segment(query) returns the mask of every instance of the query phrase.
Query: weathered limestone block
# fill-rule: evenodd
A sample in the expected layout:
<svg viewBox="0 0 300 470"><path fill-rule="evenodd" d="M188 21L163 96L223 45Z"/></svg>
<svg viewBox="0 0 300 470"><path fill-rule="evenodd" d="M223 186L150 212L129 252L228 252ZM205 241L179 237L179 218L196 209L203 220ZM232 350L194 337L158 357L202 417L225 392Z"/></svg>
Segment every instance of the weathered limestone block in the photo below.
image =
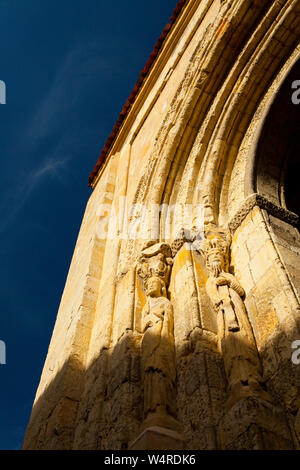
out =
<svg viewBox="0 0 300 470"><path fill-rule="evenodd" d="M183 441L181 436L176 432L169 429L164 428L156 426L146 428L130 446L130 449L135 450L175 450L183 450Z"/></svg>
<svg viewBox="0 0 300 470"><path fill-rule="evenodd" d="M281 247L284 239L291 248L291 253L297 258L296 250L299 242L296 237L295 228L286 224L285 222L256 207L251 210L235 233L233 239L233 246L235 269L238 277L247 287L245 301L253 329L263 368L265 382L275 404L285 403L287 416L292 424L299 408L299 396L300 385L298 368L291 362L291 345L299 336L299 329L297 325L298 311L297 300L292 279L289 275L289 271L283 263L285 255ZM241 263L238 256L239 245L245 240L249 248L250 260L247 266ZM245 281L250 271L254 282L250 285ZM262 261L257 265L258 253L263 253ZM247 239L253 240L253 244L248 243ZM272 220L271 224L267 226L268 220ZM255 240L259 249L255 247Z"/></svg>
<svg viewBox="0 0 300 470"><path fill-rule="evenodd" d="M219 431L222 448L228 450L284 450L293 448L292 438L286 416L283 411L270 403L253 396L249 396L236 403L224 417L220 422Z"/></svg>
<svg viewBox="0 0 300 470"><path fill-rule="evenodd" d="M204 449L209 450L218 448L217 425L223 414L226 400L225 376L223 368L223 362L217 351L209 350L208 343L203 346L200 340L197 345L198 351L191 350L189 355L182 356L180 351L177 358L178 378L178 391L177 396L178 418L183 424L183 432L186 448L191 449Z"/></svg>

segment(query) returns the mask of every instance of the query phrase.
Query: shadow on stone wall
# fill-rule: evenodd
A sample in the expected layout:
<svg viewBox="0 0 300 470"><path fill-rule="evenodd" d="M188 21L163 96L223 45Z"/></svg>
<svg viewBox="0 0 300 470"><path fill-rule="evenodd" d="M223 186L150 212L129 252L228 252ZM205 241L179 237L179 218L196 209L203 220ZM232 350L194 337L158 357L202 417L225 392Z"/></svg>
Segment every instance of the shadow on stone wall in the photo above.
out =
<svg viewBox="0 0 300 470"><path fill-rule="evenodd" d="M224 410L227 398L225 377L222 359L218 353L207 341L203 341L200 329L185 345L176 345L177 363L177 418L181 424L186 449L217 449L224 448L220 434L220 422L223 430L229 425L228 433L233 436L226 448L239 449L294 449L297 445L296 431L300 437L299 393L300 377L300 365L294 365L291 361L291 344L280 334L272 339L272 350L276 353L276 358L270 359L270 348L262 351L263 363L269 363L266 386L273 400L273 405L257 403L250 399L242 400L229 411ZM23 445L23 449L109 449L113 450L126 449L137 436L143 419L143 392L141 380L140 353L140 335L128 331L119 341L114 350L104 350L85 373L82 367L75 358L70 358L57 373L44 392L35 403ZM268 413L274 417L269 429L264 424ZM297 331L294 339L298 338Z"/></svg>

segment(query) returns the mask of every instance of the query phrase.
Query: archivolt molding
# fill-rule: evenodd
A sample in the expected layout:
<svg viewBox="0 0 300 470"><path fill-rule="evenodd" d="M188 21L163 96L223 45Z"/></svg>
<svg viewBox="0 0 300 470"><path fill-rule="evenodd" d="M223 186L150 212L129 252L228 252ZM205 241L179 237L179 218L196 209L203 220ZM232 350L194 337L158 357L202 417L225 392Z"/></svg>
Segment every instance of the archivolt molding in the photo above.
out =
<svg viewBox="0 0 300 470"><path fill-rule="evenodd" d="M192 120L197 118L199 128L200 122L197 111L201 108L201 118L205 116L211 98L220 82L220 67L215 67L219 62L226 66L223 56L234 33L234 16L241 13L245 8L245 2L235 1L235 5L240 4L238 11L231 11L228 5L226 10L220 10L213 26L207 32L203 40L197 47L191 59L191 64L187 71L183 80L180 85L171 105L168 113L161 127L157 136L152 156L159 155L161 160L156 169L152 186L151 202L160 203L165 181L161 181L162 174L169 179L169 169L175 160L178 164L181 160L176 154L183 138L187 141L191 131L195 131ZM228 14L226 19L224 14Z"/></svg>
<svg viewBox="0 0 300 470"><path fill-rule="evenodd" d="M214 70L215 63L221 58L223 50L226 46L226 37L230 38L234 32L231 22L226 20L227 27L220 33L220 29L224 22L224 16L229 7L217 15L214 28L209 26L203 40L197 46L191 59L190 64L170 106L169 110L157 134L154 145L145 170L139 182L133 202L135 204L159 204L168 200L163 192L170 194L173 187L173 183L184 149L186 152L186 144L192 145L193 139L208 106L215 89L220 81L218 77L218 71ZM128 265L132 260L135 250L132 243L128 243L127 255ZM195 109L196 103L198 108L203 108L200 118ZM133 217L140 218L138 209ZM222 36L223 41L218 40L218 36Z"/></svg>
<svg viewBox="0 0 300 470"><path fill-rule="evenodd" d="M213 49L197 68L200 72L197 80L201 82L201 92L198 96L190 82L187 92L187 97L183 102L177 101L178 93L173 102L184 109L176 117L176 127L171 124L167 129L169 141L165 140L160 152L164 154L157 166L152 183L152 201L156 203L175 201L179 203L204 203L209 209L210 222L216 221L220 202L222 225L227 221L228 192L233 165L247 128L260 101L266 92L271 81L295 46L295 33L289 34L289 27L294 21L295 15L299 15L299 8L296 1L288 1L284 3L272 3L266 15L266 9L270 2L262 2L253 10L249 2L234 2L227 19L222 15L222 21L213 31ZM239 34L238 44L243 45L242 33L237 26L233 32L229 26L238 22L240 28L247 28L252 34L240 53L235 44L232 52L233 44ZM224 27L226 23L228 41L222 36L216 37L215 33ZM259 26L253 31L249 25L250 19ZM217 73L217 85L212 91L211 87ZM283 46L281 39L284 35L289 37ZM257 16L263 13L262 21L257 21ZM210 40L205 50L212 44ZM225 76L224 85L220 86ZM222 66L218 67L218 60Z"/></svg>
<svg viewBox="0 0 300 470"><path fill-rule="evenodd" d="M243 180L242 185L244 182L244 195L247 197L256 191L255 174L255 160L261 133L267 116L268 115L282 85L294 66L300 58L300 43L282 67L280 71L276 76L271 86L258 107L248 128L247 132L244 137L242 145L241 156L244 161L244 169L239 162L237 162L235 172L243 175Z"/></svg>
<svg viewBox="0 0 300 470"><path fill-rule="evenodd" d="M288 0L284 2L256 1L237 1L223 3L213 23L208 28L201 43L197 45L188 68L156 137L154 145L145 170L139 182L133 203L150 205L165 204L160 221L160 239L164 239L164 222L169 203L204 205L206 221L223 225L228 223L228 218L230 199L229 192L234 164L247 129L259 104L282 66L295 49L296 34L299 23L295 21L299 15L299 5L297 0ZM136 250L135 244L129 243L127 248L122 247L122 252L127 252L128 266L132 261ZM280 213L281 218L284 211L271 208L273 212ZM136 210L134 217L139 219L140 215Z"/></svg>
<svg viewBox="0 0 300 470"><path fill-rule="evenodd" d="M274 4L265 18L253 34L237 61L235 66L225 82L224 86L216 100L216 109L222 107L221 114L216 113L219 117L211 137L211 142L206 153L207 162L200 174L200 181L202 188L202 196L208 197L214 207L215 217L219 216L219 223L224 224L228 215L228 190L233 165L243 138L252 116L266 90L267 90L272 76L276 75L281 64L285 62L285 56L290 52L288 48L281 47L279 40L288 23L292 21L292 7L296 8L296 2L287 2L284 7ZM294 40L291 34L289 47L293 50L294 46Z"/></svg>
<svg viewBox="0 0 300 470"><path fill-rule="evenodd" d="M208 42L209 52L203 60L199 73L201 85L201 92L198 100L192 87L189 99L185 102L190 105L190 120L186 109L182 111L179 124L181 125L180 132L176 132L177 148L170 148L169 156L165 161L165 167L160 171L158 176L168 176L168 183L164 191L163 202L168 202L174 192L178 191L176 198L178 203L190 203L195 194L194 202L199 204L199 197L209 196L208 206L214 205L214 189L210 184L215 178L217 166L225 149L225 139L217 134L216 125L227 98L232 92L233 80L229 69L236 63L239 71L249 58L249 54L241 63L238 59L240 48L246 40L249 33L268 2L262 2L254 7L252 2L234 2L230 5L227 5L226 14L221 10L219 23L214 26L213 41ZM206 174L203 182L199 181L196 189L195 182L201 165L200 174ZM213 139L214 145L208 155L208 145ZM192 143L198 129L201 129L192 147ZM228 74L229 85L223 79ZM240 96L235 94L234 105L236 105L236 98ZM201 191L199 196L197 190L200 185ZM160 197L155 197L156 203ZM212 96L216 96L214 102ZM186 164L187 154L189 157ZM207 77L203 78L206 72Z"/></svg>

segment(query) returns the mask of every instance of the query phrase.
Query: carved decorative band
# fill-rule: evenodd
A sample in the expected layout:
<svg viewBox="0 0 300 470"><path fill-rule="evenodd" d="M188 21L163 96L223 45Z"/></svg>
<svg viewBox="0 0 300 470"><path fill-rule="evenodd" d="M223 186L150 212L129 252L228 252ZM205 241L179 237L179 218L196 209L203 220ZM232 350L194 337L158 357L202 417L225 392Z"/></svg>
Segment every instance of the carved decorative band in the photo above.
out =
<svg viewBox="0 0 300 470"><path fill-rule="evenodd" d="M296 226L299 220L299 216L296 214L282 207L277 206L277 205L269 200L265 197L256 193L254 193L247 198L244 202L241 207L238 211L229 222L228 226L232 234L239 226L246 217L251 210L256 206L266 210L267 212L275 217L288 223L291 225Z"/></svg>

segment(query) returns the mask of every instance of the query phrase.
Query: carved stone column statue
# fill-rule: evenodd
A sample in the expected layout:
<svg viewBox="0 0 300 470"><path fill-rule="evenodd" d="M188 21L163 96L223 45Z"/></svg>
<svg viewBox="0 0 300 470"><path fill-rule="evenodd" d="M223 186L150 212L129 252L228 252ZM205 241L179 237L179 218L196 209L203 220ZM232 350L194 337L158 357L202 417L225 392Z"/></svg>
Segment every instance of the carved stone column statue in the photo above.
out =
<svg viewBox="0 0 300 470"><path fill-rule="evenodd" d="M209 224L205 230L203 242L198 242L198 250L204 257L209 274L206 286L206 290L218 317L219 348L223 358L228 385L229 397L227 403L228 410L238 401L245 396L257 396L268 401L272 400L264 388L261 366L252 330L243 299L245 292L234 275L229 272L229 250L231 239L229 232L220 230Z"/></svg>
<svg viewBox="0 0 300 470"><path fill-rule="evenodd" d="M149 431L146 438L152 432L152 444L146 443L147 448L180 448L182 444L180 437L177 433L179 429L179 424L176 419L176 378L173 315L173 305L167 297L167 290L172 262L170 245L163 243L149 244L143 249L138 264L138 275L142 280L147 299L142 311L142 326L141 361L144 396L144 418L141 431ZM158 443L153 447L153 439L164 441L163 447L157 447ZM143 443L145 449L145 437Z"/></svg>
<svg viewBox="0 0 300 470"><path fill-rule="evenodd" d="M291 435L285 414L279 405L274 404L271 397L265 389L262 369L254 336L244 301L245 292L235 276L229 272L229 252L231 241L231 236L227 230L222 230L213 224L207 223L201 237L193 236L193 248L200 252L205 261L209 276L206 283L206 290L217 316L219 347L224 363L224 367L227 380L228 396L225 411L218 424L218 432L221 449L280 449L291 448Z"/></svg>

